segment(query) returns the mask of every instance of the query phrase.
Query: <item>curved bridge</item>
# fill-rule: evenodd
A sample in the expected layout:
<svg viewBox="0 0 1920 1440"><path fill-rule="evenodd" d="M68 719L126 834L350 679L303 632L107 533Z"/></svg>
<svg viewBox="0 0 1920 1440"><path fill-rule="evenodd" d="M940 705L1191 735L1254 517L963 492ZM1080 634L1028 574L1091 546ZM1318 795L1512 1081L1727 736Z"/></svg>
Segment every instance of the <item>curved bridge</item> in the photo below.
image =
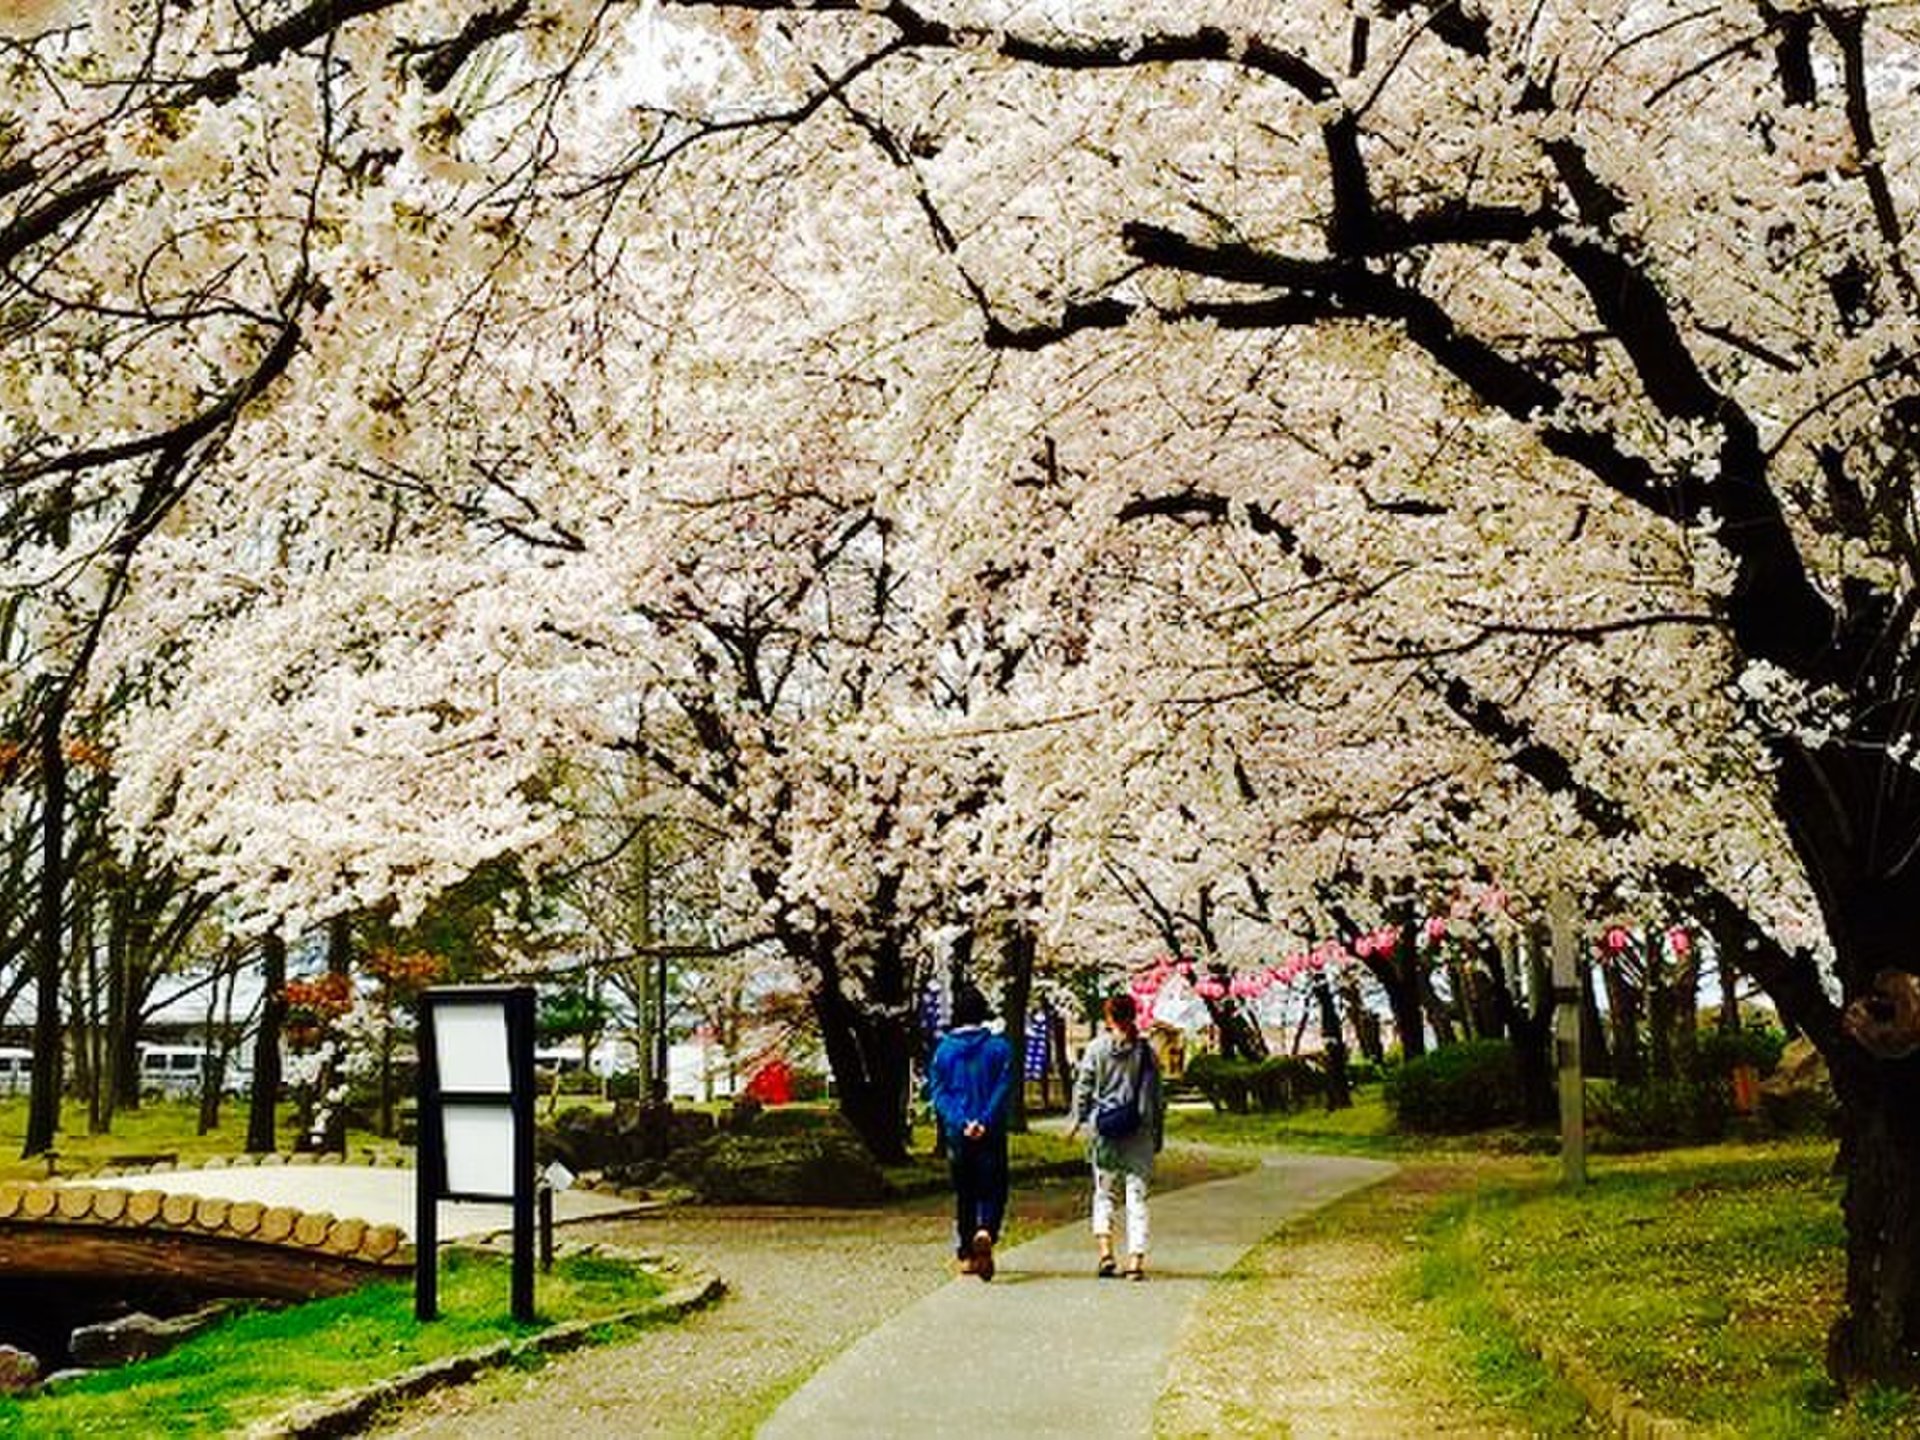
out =
<svg viewBox="0 0 1920 1440"><path fill-rule="evenodd" d="M375 1279L398 1275L413 1263L412 1248L398 1227L264 1203L143 1189L0 1182L0 1273L22 1278L85 1279L113 1276L170 1283L198 1291L292 1299L343 1293Z"/></svg>

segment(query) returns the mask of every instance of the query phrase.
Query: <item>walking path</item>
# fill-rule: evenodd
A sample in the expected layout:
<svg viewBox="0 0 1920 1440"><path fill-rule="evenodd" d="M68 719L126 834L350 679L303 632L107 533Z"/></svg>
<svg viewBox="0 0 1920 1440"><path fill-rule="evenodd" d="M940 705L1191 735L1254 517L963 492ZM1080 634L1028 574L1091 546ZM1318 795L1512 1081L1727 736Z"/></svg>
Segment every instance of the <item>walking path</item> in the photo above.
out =
<svg viewBox="0 0 1920 1440"><path fill-rule="evenodd" d="M995 1280L938 1279L948 1224L936 1205L898 1214L852 1211L671 1211L625 1216L613 1197L564 1191L560 1216L587 1223L573 1234L660 1249L721 1273L730 1293L719 1307L626 1343L557 1360L539 1372L435 1394L394 1419L411 1436L710 1436L738 1434L740 1407L792 1375L813 1372L756 1433L779 1440L914 1435L1148 1435L1183 1322L1210 1285L1286 1221L1391 1174L1391 1164L1344 1157L1268 1154L1257 1168L1233 1177L1155 1195L1149 1281L1097 1280L1084 1217L1000 1252ZM331 1166L242 1168L134 1176L110 1183L299 1206L412 1228L412 1171ZM445 1235L494 1230L506 1224L504 1207L446 1204L441 1222Z"/></svg>
<svg viewBox="0 0 1920 1440"><path fill-rule="evenodd" d="M756 1433L788 1436L1090 1434L1147 1437L1181 1324L1211 1282L1287 1219L1387 1175L1393 1167L1375 1161L1275 1154L1255 1173L1156 1195L1152 1278L1145 1284L1095 1280L1084 1208L1085 1178L1065 1182L1041 1208L1080 1217L1002 1252L995 1280L942 1279L941 1258L951 1252L950 1207L941 1202L871 1211L682 1209L586 1226L575 1235L659 1249L721 1274L729 1287L725 1300L679 1324L646 1332L629 1342L559 1358L541 1370L433 1394L408 1408L385 1434L410 1440L523 1440L528 1435L734 1440L760 1415L757 1400L797 1375L813 1375ZM1366 1426L1367 1405L1355 1403L1336 1426L1300 1434L1377 1435L1395 1432ZM1037 1192L1017 1187L1014 1202L1030 1216L1016 1228L1031 1235ZM1375 1338L1391 1348L1396 1334L1382 1330Z"/></svg>
<svg viewBox="0 0 1920 1440"><path fill-rule="evenodd" d="M1394 1167L1383 1162L1340 1157L1272 1156L1247 1174L1154 1197L1151 1275L1145 1284L1094 1279L1092 1243L1084 1225L1064 1226L1005 1252L991 1284L966 1277L932 1292L863 1338L793 1394L758 1434L771 1439L952 1435L1150 1435L1155 1403L1182 1318L1210 1284L1285 1220L1385 1177Z"/></svg>

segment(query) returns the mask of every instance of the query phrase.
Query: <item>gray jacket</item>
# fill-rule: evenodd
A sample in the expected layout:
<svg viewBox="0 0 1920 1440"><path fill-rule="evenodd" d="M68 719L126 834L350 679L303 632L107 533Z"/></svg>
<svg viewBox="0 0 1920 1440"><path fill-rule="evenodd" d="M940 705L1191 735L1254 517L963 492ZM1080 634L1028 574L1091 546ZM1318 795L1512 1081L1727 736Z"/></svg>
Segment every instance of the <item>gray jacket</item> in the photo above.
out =
<svg viewBox="0 0 1920 1440"><path fill-rule="evenodd" d="M1162 1147L1164 1131L1164 1102L1158 1065L1145 1038L1132 1042L1122 1041L1110 1031L1104 1031L1089 1043L1078 1064L1072 1102L1071 1117L1088 1131L1090 1160L1099 1169L1151 1176L1155 1154ZM1099 1135L1092 1119L1101 1106L1122 1102L1139 1083L1142 1126L1130 1136L1115 1141Z"/></svg>

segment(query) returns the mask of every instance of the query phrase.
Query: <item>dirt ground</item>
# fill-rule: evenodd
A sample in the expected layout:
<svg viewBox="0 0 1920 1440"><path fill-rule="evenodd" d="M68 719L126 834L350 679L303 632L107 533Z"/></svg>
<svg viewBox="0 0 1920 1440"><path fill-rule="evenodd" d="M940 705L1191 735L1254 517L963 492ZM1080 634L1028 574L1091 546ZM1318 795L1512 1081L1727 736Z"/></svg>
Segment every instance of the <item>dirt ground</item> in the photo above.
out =
<svg viewBox="0 0 1920 1440"><path fill-rule="evenodd" d="M1466 1376L1451 1368L1433 1322L1409 1303L1403 1266L1420 1217L1455 1181L1447 1171L1414 1167L1295 1225L1255 1249L1188 1317L1156 1415L1156 1435L1167 1440L1214 1436L1341 1437L1369 1440L1406 1436L1515 1437L1541 1433L1525 1416L1476 1401Z"/></svg>

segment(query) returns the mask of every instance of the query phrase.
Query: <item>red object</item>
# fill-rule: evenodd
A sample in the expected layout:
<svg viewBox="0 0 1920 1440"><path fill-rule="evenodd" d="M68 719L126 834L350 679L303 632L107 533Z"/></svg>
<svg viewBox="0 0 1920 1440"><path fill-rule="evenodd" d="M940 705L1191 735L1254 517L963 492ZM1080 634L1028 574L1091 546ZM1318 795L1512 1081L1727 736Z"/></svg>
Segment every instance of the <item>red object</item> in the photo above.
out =
<svg viewBox="0 0 1920 1440"><path fill-rule="evenodd" d="M1756 1068L1746 1064L1739 1064L1732 1067L1731 1076L1732 1102L1735 1113L1744 1116L1751 1116L1757 1112L1759 1100L1759 1076Z"/></svg>
<svg viewBox="0 0 1920 1440"><path fill-rule="evenodd" d="M793 1090L793 1071L784 1060L772 1060L763 1065L749 1077L745 1092L747 1097L766 1105L783 1105L791 1102Z"/></svg>

